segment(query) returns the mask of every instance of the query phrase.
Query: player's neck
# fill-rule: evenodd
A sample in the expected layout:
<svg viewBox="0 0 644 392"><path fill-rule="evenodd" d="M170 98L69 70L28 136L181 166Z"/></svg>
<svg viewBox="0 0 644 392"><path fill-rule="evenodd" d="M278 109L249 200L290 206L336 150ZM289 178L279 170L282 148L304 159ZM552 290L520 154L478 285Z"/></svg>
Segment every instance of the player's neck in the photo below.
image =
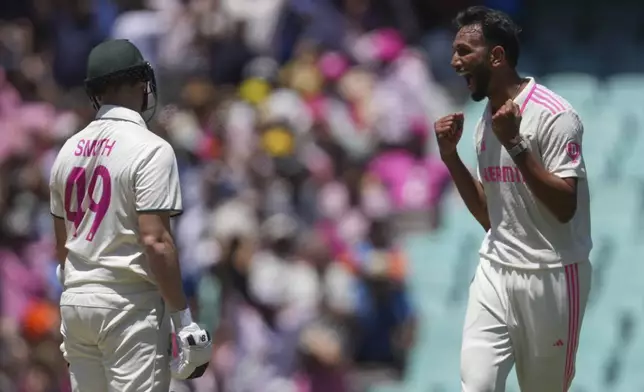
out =
<svg viewBox="0 0 644 392"><path fill-rule="evenodd" d="M141 108L141 98L136 96L132 94L127 91L123 91L123 89L118 89L120 90L106 92L101 98L101 106L108 105L123 107L134 111L139 112Z"/></svg>
<svg viewBox="0 0 644 392"><path fill-rule="evenodd" d="M521 78L516 72L512 72L511 74L504 77L498 82L494 84L498 87L493 91L488 96L493 113L504 104L509 99L515 99L520 93L526 82L526 80Z"/></svg>
<svg viewBox="0 0 644 392"><path fill-rule="evenodd" d="M136 106L136 105L126 102L113 101L109 100L111 101L103 101L101 106L115 106L122 107L138 112L139 110Z"/></svg>

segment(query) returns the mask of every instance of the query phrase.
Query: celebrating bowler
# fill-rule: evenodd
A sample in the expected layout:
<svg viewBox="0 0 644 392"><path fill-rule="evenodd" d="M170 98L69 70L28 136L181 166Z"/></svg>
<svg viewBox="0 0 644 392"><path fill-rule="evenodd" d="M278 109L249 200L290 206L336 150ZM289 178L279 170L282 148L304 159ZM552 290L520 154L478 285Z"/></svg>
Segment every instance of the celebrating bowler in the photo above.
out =
<svg viewBox="0 0 644 392"><path fill-rule="evenodd" d="M586 170L582 154L583 125L577 113L565 99L530 78L521 78L516 70L519 53L518 28L506 14L483 7L472 7L460 13L456 19L458 32L453 43L452 67L464 78L475 102L487 98L487 105L475 129L475 142L478 159L477 176L472 176L459 157L457 147L463 131L463 114L453 114L436 121L435 131L442 158L449 169L458 190L467 207L486 232L480 251L480 262L471 285L463 334L461 357L462 392L503 392L508 374L515 364L521 392L568 391L575 373L575 360L582 321L591 283L591 265L588 259L592 244L590 233L589 194Z"/></svg>

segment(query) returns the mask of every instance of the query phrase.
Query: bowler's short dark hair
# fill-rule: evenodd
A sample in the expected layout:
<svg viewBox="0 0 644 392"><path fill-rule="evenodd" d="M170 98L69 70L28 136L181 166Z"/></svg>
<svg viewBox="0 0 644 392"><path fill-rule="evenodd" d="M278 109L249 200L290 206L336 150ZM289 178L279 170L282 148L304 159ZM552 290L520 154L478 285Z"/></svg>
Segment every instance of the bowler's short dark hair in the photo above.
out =
<svg viewBox="0 0 644 392"><path fill-rule="evenodd" d="M459 13L454 20L455 26L460 29L466 26L477 25L481 26L483 36L486 42L491 47L496 46L500 46L505 50L507 62L513 67L517 66L520 52L518 35L521 31L520 27L504 12L496 10L483 6L472 6Z"/></svg>

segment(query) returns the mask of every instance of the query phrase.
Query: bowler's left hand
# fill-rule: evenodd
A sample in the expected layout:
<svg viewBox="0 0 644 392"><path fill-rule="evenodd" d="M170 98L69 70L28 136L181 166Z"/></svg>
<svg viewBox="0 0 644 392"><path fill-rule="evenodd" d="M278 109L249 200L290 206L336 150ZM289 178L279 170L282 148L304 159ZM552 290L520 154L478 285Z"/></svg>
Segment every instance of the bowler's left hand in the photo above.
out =
<svg viewBox="0 0 644 392"><path fill-rule="evenodd" d="M508 148L516 144L518 139L521 120L521 112L519 107L513 100L508 99L503 106L502 105L492 117L492 128L494 133L501 144Z"/></svg>

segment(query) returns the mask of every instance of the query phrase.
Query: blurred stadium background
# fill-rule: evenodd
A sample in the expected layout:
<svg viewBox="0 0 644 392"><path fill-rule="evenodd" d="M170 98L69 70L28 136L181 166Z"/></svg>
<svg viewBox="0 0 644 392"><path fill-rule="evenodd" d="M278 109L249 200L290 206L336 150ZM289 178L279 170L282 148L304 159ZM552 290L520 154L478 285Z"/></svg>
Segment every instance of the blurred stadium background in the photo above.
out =
<svg viewBox="0 0 644 392"><path fill-rule="evenodd" d="M469 102L463 81L449 69L452 33L449 22L459 9L481 2L459 0L0 0L0 392L56 392L69 390L59 345L57 301L61 290L55 278L47 187L50 165L61 142L93 118L82 88L87 53L97 43L108 38L129 38L155 66L161 97L153 129L174 144L180 166L185 210L175 227L188 293L201 323L212 329L218 343L208 375L197 382L173 387L176 392L357 391L459 392L458 362L462 317L482 233L449 186L449 179L434 152L430 125L438 116L461 109L466 113L466 133L459 149L473 170L475 158L470 134L483 105ZM644 3L637 0L489 0L484 4L507 11L524 27L520 69L567 98L578 110L585 124L584 153L591 183L594 281L579 350L575 392L644 392L643 210L644 206ZM520 392L513 379L506 390Z"/></svg>

